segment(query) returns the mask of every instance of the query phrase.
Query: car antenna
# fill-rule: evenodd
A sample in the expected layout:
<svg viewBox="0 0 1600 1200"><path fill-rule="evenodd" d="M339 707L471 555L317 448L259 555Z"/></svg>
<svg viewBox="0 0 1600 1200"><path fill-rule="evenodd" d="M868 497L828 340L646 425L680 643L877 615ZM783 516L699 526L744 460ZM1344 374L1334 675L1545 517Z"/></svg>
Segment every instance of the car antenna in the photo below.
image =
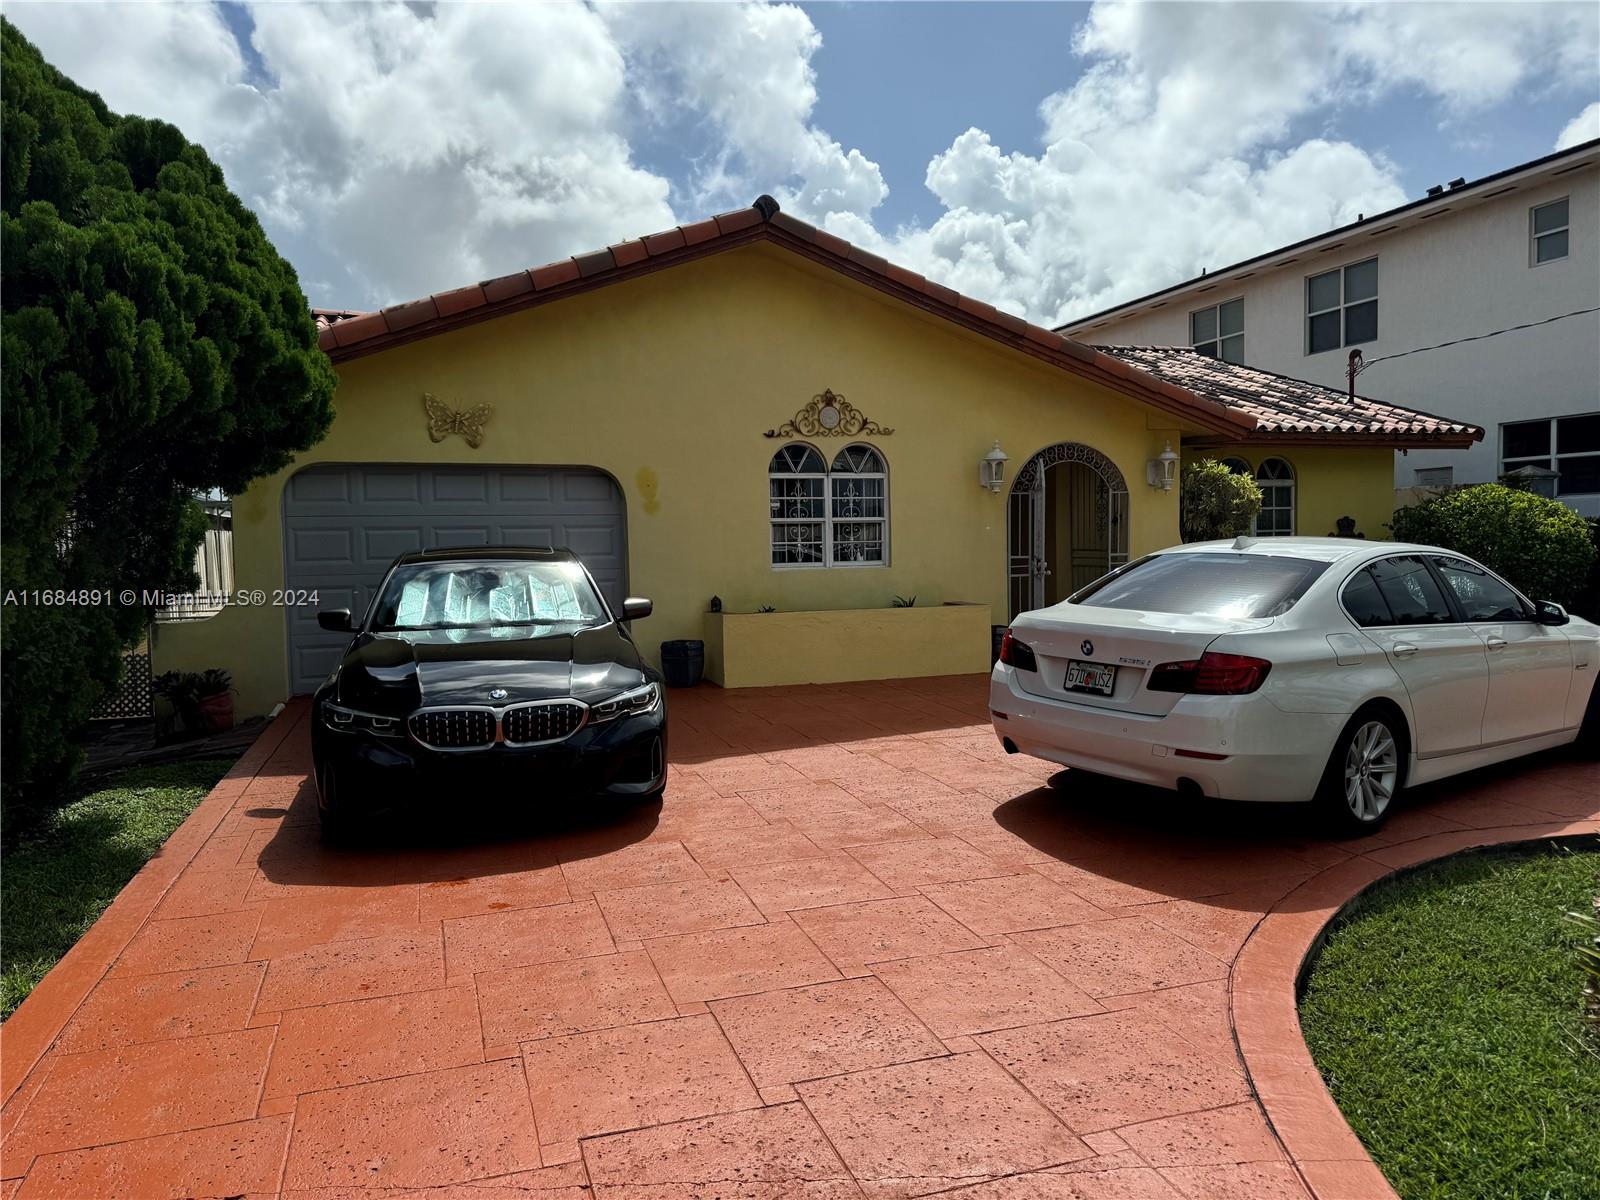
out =
<svg viewBox="0 0 1600 1200"><path fill-rule="evenodd" d="M1255 539L1247 535L1239 535L1232 544L1231 549L1236 550L1243 550L1251 548L1255 545Z"/></svg>

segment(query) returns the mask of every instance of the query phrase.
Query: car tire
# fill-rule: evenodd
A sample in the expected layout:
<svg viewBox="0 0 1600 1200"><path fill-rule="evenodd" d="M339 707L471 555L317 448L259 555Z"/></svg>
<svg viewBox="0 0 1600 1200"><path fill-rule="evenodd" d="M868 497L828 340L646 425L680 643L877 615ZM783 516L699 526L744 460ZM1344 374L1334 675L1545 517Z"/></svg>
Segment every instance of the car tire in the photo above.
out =
<svg viewBox="0 0 1600 1200"><path fill-rule="evenodd" d="M1336 833L1347 837L1372 833L1387 821L1404 786L1409 744L1403 724L1392 712L1380 707L1368 707L1356 713L1346 725L1334 745L1314 799L1325 823Z"/></svg>
<svg viewBox="0 0 1600 1200"><path fill-rule="evenodd" d="M355 825L341 804L341 783L339 773L330 765L317 772L317 807L322 841L329 846L348 845L353 838Z"/></svg>

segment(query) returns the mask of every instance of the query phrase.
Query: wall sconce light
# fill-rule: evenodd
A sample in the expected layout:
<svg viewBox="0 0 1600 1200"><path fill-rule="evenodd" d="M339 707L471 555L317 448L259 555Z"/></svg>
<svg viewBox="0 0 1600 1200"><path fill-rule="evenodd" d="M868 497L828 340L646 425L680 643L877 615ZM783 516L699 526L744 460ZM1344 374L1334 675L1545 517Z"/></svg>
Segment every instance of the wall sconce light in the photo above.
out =
<svg viewBox="0 0 1600 1200"><path fill-rule="evenodd" d="M1001 449L999 441L995 439L992 450L979 462L979 475L980 485L993 493L998 494L1001 490L1004 477L1005 466L1009 459L1007 454Z"/></svg>
<svg viewBox="0 0 1600 1200"><path fill-rule="evenodd" d="M1147 481L1150 486L1166 492L1171 491L1174 483L1179 456L1173 449L1168 440L1162 453L1157 458L1147 461Z"/></svg>

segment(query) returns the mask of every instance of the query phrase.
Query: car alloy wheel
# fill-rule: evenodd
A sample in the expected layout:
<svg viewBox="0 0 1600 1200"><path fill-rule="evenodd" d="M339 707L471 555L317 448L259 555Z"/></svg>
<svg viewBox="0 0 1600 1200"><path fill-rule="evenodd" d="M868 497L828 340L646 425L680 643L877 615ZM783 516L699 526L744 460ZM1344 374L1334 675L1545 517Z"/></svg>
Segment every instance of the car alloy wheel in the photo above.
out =
<svg viewBox="0 0 1600 1200"><path fill-rule="evenodd" d="M1370 720L1359 726L1350 739L1343 766L1343 787L1345 802L1354 818L1364 823L1375 822L1384 815L1392 799L1398 782L1399 756L1397 744L1387 725L1377 720Z"/></svg>

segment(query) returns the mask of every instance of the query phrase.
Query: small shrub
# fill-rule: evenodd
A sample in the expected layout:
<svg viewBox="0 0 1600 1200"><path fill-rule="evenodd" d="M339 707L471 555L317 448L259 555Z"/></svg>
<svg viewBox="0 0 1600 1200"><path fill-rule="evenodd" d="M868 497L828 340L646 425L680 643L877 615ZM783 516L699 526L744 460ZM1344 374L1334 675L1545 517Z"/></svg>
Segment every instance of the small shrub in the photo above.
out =
<svg viewBox="0 0 1600 1200"><path fill-rule="evenodd" d="M1596 552L1585 582L1578 595L1574 597L1570 607L1574 613L1588 620L1600 623L1600 518L1587 518L1592 543Z"/></svg>
<svg viewBox="0 0 1600 1200"><path fill-rule="evenodd" d="M201 673L195 686L196 694L199 699L226 694L231 691L231 675L225 670L213 668Z"/></svg>
<svg viewBox="0 0 1600 1200"><path fill-rule="evenodd" d="M1500 484L1483 484L1465 487L1395 513L1391 528L1397 540L1438 546L1460 552L1483 563L1534 600L1551 599L1568 606L1581 597L1597 552L1588 521L1560 502Z"/></svg>
<svg viewBox="0 0 1600 1200"><path fill-rule="evenodd" d="M755 611L758 613L768 613L775 612L776 610L775 606L767 605L760 605Z"/></svg>
<svg viewBox="0 0 1600 1200"><path fill-rule="evenodd" d="M913 593L910 597L894 596L892 600L892 607L897 608L910 608L915 606L916 601L916 597Z"/></svg>
<svg viewBox="0 0 1600 1200"><path fill-rule="evenodd" d="M1220 462L1207 458L1187 465L1182 473L1180 532L1185 543L1235 537L1249 532L1262 503L1262 494L1255 480L1232 470Z"/></svg>

